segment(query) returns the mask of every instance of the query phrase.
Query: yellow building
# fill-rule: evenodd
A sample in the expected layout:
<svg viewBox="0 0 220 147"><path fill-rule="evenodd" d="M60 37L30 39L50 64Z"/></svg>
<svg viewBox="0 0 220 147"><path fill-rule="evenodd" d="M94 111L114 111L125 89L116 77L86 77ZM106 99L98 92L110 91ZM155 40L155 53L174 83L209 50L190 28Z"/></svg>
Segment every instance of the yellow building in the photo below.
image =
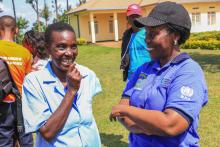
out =
<svg viewBox="0 0 220 147"><path fill-rule="evenodd" d="M126 12L127 6L133 3L139 4L142 7L144 16L147 16L152 9L156 4L168 0L91 0L86 3L74 9L70 10L67 14L69 19L69 23L72 25L76 32L77 37L85 38L88 41L94 43L97 41L104 41L113 40L117 41L122 38L123 33L127 27ZM188 11L192 21L192 28L191 32L200 32L205 31L220 30L220 0L169 0L182 4Z"/></svg>

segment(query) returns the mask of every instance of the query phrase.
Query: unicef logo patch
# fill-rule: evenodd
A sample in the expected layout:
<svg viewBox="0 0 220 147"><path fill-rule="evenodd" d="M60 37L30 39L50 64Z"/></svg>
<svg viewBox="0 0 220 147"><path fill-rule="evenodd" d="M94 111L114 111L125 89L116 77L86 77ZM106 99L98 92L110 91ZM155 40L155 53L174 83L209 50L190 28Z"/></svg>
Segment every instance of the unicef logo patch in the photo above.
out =
<svg viewBox="0 0 220 147"><path fill-rule="evenodd" d="M190 99L193 95L194 92L193 89L187 86L182 86L180 90L181 92L181 98L183 99L190 100Z"/></svg>

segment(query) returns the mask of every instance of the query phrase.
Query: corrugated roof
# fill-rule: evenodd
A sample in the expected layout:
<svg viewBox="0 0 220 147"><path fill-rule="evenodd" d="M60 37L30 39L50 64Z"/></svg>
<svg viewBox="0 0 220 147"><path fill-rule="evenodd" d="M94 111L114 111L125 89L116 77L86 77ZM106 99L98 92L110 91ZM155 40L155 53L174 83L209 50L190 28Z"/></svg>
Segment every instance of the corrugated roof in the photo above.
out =
<svg viewBox="0 0 220 147"><path fill-rule="evenodd" d="M90 0L84 4L74 9L73 9L66 13L67 14L75 13L83 11L87 11L102 10L123 10L127 9L128 5L133 4L131 3L136 3L141 5L142 6L153 5L162 2L167 1L169 0ZM220 2L220 0L170 0L168 1L173 1L179 3L190 3L207 2Z"/></svg>
<svg viewBox="0 0 220 147"><path fill-rule="evenodd" d="M67 14L80 12L83 11L101 10L119 10L123 9L121 10L127 9L128 5L132 4L133 3L137 3L137 4L141 2L141 0L91 0L82 5L74 9L70 10Z"/></svg>

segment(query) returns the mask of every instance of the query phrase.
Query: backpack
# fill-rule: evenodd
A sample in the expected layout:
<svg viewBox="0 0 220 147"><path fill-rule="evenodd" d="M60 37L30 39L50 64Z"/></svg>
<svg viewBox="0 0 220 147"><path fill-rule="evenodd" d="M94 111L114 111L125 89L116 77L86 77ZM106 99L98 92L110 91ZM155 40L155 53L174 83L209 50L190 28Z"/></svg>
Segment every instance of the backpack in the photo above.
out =
<svg viewBox="0 0 220 147"><path fill-rule="evenodd" d="M16 98L15 102L16 110L17 127L17 131L20 133L24 131L23 121L22 108L21 95L10 73L9 68L7 64L4 60L0 58L0 103L3 103L3 99L10 94L13 94Z"/></svg>

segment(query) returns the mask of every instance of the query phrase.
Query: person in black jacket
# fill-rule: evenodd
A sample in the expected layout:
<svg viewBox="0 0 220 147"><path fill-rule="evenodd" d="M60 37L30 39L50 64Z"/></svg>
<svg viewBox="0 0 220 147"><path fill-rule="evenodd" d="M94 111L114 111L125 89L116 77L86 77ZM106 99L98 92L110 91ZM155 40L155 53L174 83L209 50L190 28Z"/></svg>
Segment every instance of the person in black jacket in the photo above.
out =
<svg viewBox="0 0 220 147"><path fill-rule="evenodd" d="M124 32L122 40L121 53L121 62L120 69L123 70L123 81L127 81L136 69L141 65L146 62L147 62L151 61L150 56L147 50L147 46L145 42L145 40L146 32L144 28L138 28L134 25L133 21L137 18L141 17L142 16L142 12L140 6L136 4L130 4L132 5L128 6L127 13L126 12L128 22L131 27Z"/></svg>

